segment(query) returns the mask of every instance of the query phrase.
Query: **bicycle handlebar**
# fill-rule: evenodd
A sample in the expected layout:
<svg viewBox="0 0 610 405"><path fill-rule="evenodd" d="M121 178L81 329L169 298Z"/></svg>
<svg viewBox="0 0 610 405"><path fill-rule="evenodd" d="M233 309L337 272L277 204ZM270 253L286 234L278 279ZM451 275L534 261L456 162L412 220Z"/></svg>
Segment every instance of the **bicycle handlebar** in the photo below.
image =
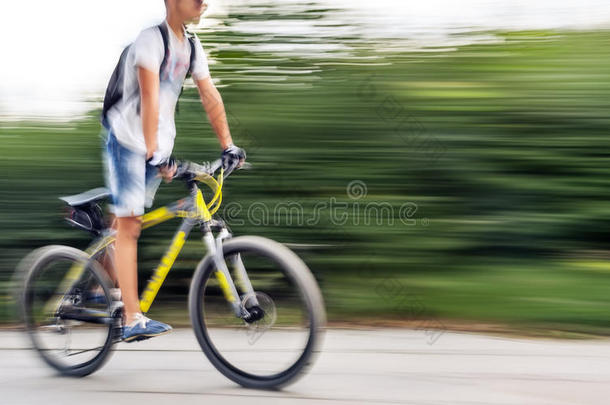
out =
<svg viewBox="0 0 610 405"><path fill-rule="evenodd" d="M202 164L200 164L188 161L176 161L176 165L177 167L175 175L172 177L175 179L181 179L190 180L198 175L206 174L212 176L222 165L221 161L222 160L218 159L212 162L205 162Z"/></svg>
<svg viewBox="0 0 610 405"><path fill-rule="evenodd" d="M191 180L197 176L204 174L212 176L214 175L216 171L222 167L222 162L220 158L211 162L205 162L201 164L188 161L176 161L177 168L174 177L172 178L177 179ZM252 164L245 162L235 170L244 169L249 169ZM225 174L224 174L225 180L231 173Z"/></svg>

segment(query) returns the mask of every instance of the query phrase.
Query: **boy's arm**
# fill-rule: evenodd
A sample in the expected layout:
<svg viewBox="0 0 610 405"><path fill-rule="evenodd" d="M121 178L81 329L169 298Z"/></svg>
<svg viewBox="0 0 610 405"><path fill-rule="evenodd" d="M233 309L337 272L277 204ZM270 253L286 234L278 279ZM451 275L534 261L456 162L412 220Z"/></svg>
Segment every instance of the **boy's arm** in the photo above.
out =
<svg viewBox="0 0 610 405"><path fill-rule="evenodd" d="M142 67L138 66L138 78L140 90L141 102L141 107L140 111L141 115L143 132L146 146L146 160L150 159L153 155L157 148L157 137L159 114L159 73L148 70Z"/></svg>
<svg viewBox="0 0 610 405"><path fill-rule="evenodd" d="M220 94L213 83L213 82L209 76L200 80L194 80L198 88L201 101L206 112L211 125L218 138L221 148L224 150L233 144L233 143L228 124L224 104Z"/></svg>

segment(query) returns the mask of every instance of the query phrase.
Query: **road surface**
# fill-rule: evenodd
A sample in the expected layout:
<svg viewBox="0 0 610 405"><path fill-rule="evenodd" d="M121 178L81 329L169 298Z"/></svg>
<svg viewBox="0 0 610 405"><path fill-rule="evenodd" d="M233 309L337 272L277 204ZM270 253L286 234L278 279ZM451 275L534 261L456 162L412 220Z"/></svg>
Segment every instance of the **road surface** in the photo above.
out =
<svg viewBox="0 0 610 405"><path fill-rule="evenodd" d="M191 330L175 330L172 334L137 343L119 344L115 353L103 368L89 377L78 379L59 377L37 358L37 354L28 349L28 342L21 331L0 331L0 404L14 405L21 404L233 404L238 403L259 404L400 404L447 405L606 404L610 403L610 341L559 341L536 339L521 339L448 332L432 337L423 331L395 329L364 330L332 329L327 332L323 352L307 376L280 391L260 391L241 388L216 371L201 352Z"/></svg>

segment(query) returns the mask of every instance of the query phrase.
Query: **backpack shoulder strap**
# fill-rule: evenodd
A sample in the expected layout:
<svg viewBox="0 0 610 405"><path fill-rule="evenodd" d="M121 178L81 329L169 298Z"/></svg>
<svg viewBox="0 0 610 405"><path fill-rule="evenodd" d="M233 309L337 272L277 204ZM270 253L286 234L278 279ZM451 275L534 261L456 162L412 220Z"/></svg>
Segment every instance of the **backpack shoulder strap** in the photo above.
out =
<svg viewBox="0 0 610 405"><path fill-rule="evenodd" d="M161 73L164 69L167 62L169 49L168 45L169 39L169 34L165 22L162 23L157 26L159 30L163 41L164 49L164 53L159 72L161 76Z"/></svg>
<svg viewBox="0 0 610 405"><path fill-rule="evenodd" d="M195 62L196 54L195 41L198 41L198 37L194 34L187 32L189 44L190 44L190 57L189 66L187 72L187 77L191 76L191 71L193 66Z"/></svg>

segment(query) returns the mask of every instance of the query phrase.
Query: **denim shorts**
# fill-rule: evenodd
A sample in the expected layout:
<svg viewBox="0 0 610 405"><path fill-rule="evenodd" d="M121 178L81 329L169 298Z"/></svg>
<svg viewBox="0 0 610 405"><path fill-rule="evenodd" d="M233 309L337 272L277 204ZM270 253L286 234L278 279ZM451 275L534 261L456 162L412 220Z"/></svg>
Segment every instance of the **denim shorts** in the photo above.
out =
<svg viewBox="0 0 610 405"><path fill-rule="evenodd" d="M120 144L111 129L104 128L105 134L105 144L103 149L106 186L110 190L112 201L110 211L118 217L141 216L146 208L151 208L156 191L162 180L157 168L146 163L145 155L131 150Z"/></svg>

